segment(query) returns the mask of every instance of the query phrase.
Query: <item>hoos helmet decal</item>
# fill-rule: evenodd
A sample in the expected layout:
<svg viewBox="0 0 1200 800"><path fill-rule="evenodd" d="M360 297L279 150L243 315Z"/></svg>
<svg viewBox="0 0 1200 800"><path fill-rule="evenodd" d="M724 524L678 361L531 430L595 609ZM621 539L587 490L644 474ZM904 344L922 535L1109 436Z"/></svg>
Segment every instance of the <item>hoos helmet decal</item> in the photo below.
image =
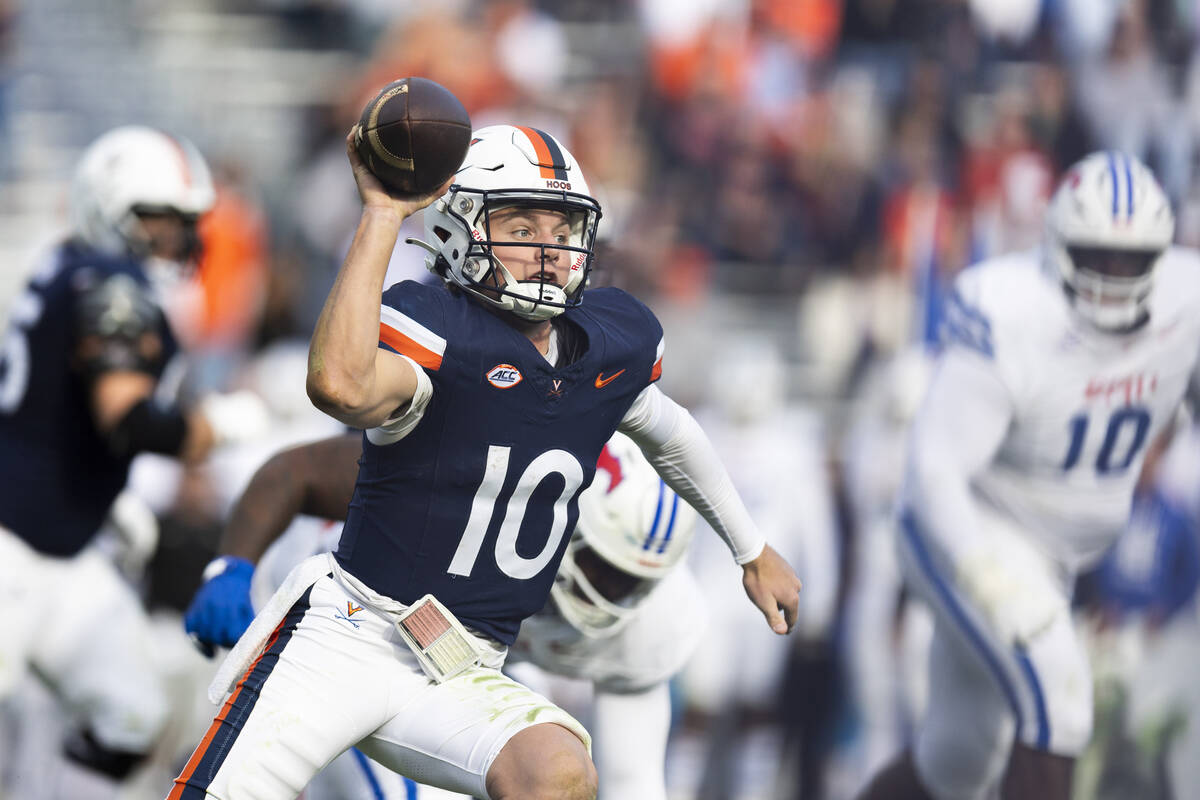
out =
<svg viewBox="0 0 1200 800"><path fill-rule="evenodd" d="M580 302L591 269L597 226L602 213L572 155L553 137L534 128L498 125L476 130L461 169L449 191L424 211L426 241L407 239L428 251L427 266L442 278L490 304L530 321L548 320ZM520 214L509 209L529 210L540 220L549 219L556 229L550 242L530 231L521 233L526 242L506 235L501 242L498 218L509 220ZM520 280L505 262L535 260L545 268Z"/></svg>
<svg viewBox="0 0 1200 800"><path fill-rule="evenodd" d="M630 621L639 604L685 555L695 530L696 512L665 485L631 439L616 433L603 450L593 484L580 495L580 517L551 590L551 597L562 617L587 636L598 637L614 635Z"/></svg>
<svg viewBox="0 0 1200 800"><path fill-rule="evenodd" d="M1115 332L1131 330L1141 325L1148 317L1147 307L1155 265L1174 237L1174 219L1170 203L1151 171L1137 159L1121 152L1100 152L1091 154L1069 169L1052 198L1047 218L1047 253L1077 311L1099 329Z"/></svg>

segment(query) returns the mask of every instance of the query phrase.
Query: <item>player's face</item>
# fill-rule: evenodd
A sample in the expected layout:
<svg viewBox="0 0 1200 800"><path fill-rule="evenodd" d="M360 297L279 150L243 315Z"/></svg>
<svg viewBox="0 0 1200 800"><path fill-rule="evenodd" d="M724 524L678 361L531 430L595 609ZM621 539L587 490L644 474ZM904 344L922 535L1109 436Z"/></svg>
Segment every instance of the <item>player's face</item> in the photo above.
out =
<svg viewBox="0 0 1200 800"><path fill-rule="evenodd" d="M576 563L592 585L608 601L621 605L642 583L641 579L615 567L598 555L589 547L583 547L575 555Z"/></svg>
<svg viewBox="0 0 1200 800"><path fill-rule="evenodd" d="M509 207L491 213L488 220L489 234L495 254L517 281L536 280L561 286L565 284L573 253L560 248L569 243L571 229L568 216L561 211L521 207Z"/></svg>
<svg viewBox="0 0 1200 800"><path fill-rule="evenodd" d="M1159 254L1157 251L1126 250L1117 250L1105 248L1071 247L1069 253L1076 268L1097 275L1110 278L1137 278L1145 275Z"/></svg>
<svg viewBox="0 0 1200 800"><path fill-rule="evenodd" d="M150 256L180 263L186 262L195 254L197 242L196 237L196 227L197 221L195 217L185 216L174 210L143 210L136 213Z"/></svg>

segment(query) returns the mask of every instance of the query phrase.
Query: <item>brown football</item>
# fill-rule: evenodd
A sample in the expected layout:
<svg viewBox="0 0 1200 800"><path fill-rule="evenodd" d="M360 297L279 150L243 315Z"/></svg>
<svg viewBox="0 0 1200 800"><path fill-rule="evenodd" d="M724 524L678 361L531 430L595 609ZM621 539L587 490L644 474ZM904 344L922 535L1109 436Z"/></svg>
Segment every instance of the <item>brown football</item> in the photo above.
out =
<svg viewBox="0 0 1200 800"><path fill-rule="evenodd" d="M453 93L434 81L419 77L407 77L389 83L366 105L362 113L355 139L356 150L370 171L389 189L399 194L422 195L437 189L459 169L466 154L471 138L470 119L463 105Z"/></svg>

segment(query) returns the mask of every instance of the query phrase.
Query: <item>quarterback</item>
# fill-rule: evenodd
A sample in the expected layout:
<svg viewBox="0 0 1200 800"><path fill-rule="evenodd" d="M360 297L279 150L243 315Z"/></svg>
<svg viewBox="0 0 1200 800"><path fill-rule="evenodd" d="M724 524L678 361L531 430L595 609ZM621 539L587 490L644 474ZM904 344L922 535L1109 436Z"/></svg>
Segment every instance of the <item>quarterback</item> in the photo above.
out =
<svg viewBox="0 0 1200 800"><path fill-rule="evenodd" d="M989 797L998 790L1004 798L1069 798L1074 759L1083 751L1092 729L1092 684L1085 652L1072 627L1069 605L1074 575L1096 563L1125 527L1148 443L1174 423L1183 398L1196 393L1200 344L1200 256L1172 245L1174 222L1168 200L1149 169L1127 154L1104 152L1090 155L1067 171L1050 203L1044 244L1038 251L997 258L963 271L946 306L945 347L911 435L906 481L900 500L900 554L907 579L933 608L937 622L931 650L929 706L912 750L877 776L864 797L960 799Z"/></svg>
<svg viewBox="0 0 1200 800"><path fill-rule="evenodd" d="M551 675L591 682L593 691L591 732L597 744L600 796L666 800L665 753L670 712L667 680L679 670L693 652L704 630L703 596L690 571L678 564L687 551L695 528L695 512L668 489L629 438L617 433L603 449L594 483L580 495L580 517L545 608L524 622L507 663L529 663ZM224 559L234 564L201 586L184 620L190 633L208 645L231 645L251 621L253 608L263 608L296 562L336 546L341 527L317 518L343 519L351 496L361 447L358 436L346 435L284 450L261 467L238 500L221 542ZM388 797L443 798L444 793L425 787L402 788L403 780L357 752L346 752L312 780L304 794L312 800L338 800L369 795L372 782ZM347 625L359 615L343 610Z"/></svg>
<svg viewBox="0 0 1200 800"><path fill-rule="evenodd" d="M597 783L586 730L565 712L499 671L523 620L544 607L579 514L578 494L592 481L602 448L618 427L635 441L669 486L707 518L743 568L743 586L777 633L787 633L797 614L799 580L756 528L695 419L653 385L662 372L662 328L649 309L621 290L586 288L600 210L572 156L555 138L533 128L499 125L476 131L464 163L444 194L408 199L390 196L359 160L348 135L347 150L364 207L358 231L312 334L307 389L315 404L342 423L365 430L358 477L337 551L302 562L235 646L222 670L234 691L177 781L170 798L291 799L325 763L355 744L378 762L412 779L482 798L594 798ZM382 292L385 271L403 219L428 204L424 217L428 263L446 288L403 282ZM349 627L336 614L355 607L366 608Z"/></svg>

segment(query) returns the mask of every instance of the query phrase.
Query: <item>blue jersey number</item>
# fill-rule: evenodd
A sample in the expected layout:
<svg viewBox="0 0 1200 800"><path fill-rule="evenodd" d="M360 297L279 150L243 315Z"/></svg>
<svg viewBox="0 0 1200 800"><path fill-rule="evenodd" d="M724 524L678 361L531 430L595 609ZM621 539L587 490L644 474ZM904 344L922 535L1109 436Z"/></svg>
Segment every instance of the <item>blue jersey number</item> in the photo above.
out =
<svg viewBox="0 0 1200 800"><path fill-rule="evenodd" d="M522 473L506 507L495 547L495 562L504 573L515 579L526 580L540 573L556 552L567 526L567 504L583 483L584 473L578 459L564 450L550 450L536 457ZM467 524L448 570L450 574L470 576L487 530L495 513L496 502L508 472L511 447L490 445L484 476L474 498ZM517 538L528 501L541 482L553 472L564 478L564 486L553 507L553 521L547 541L541 552L533 558L524 558L516 550Z"/></svg>
<svg viewBox="0 0 1200 800"><path fill-rule="evenodd" d="M1118 408L1109 418L1103 441L1095 461L1095 470L1101 474L1123 471L1129 467L1140 450L1144 446L1150 423L1150 413L1145 407L1131 407ZM1088 413L1080 413L1070 420L1070 443L1062 467L1065 472L1076 466L1082 453L1090 419ZM1125 429L1132 429L1132 437L1119 456L1114 451L1120 436Z"/></svg>

